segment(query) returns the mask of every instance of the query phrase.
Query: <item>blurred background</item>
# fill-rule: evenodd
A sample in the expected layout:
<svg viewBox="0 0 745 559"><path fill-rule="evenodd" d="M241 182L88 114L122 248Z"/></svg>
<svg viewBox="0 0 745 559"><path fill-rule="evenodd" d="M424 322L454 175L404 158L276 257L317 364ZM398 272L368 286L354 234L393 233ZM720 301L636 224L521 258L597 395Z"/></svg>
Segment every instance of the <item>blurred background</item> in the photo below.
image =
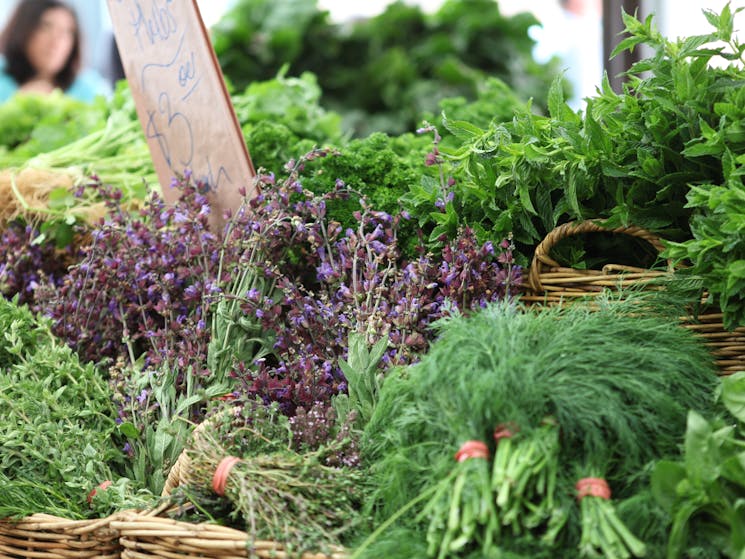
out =
<svg viewBox="0 0 745 559"><path fill-rule="evenodd" d="M539 64L552 64L552 69L563 74L569 85L567 91L570 106L576 109L583 107L583 98L594 94L606 69L616 90L619 83L612 80L633 61L622 58L609 62L608 54L618 41L618 34L623 28L620 19L621 6L631 13L637 10L642 17L654 13L656 25L665 36L672 38L708 32L708 25L702 12L704 8L719 11L728 2L720 0L498 0L498 9L504 18L513 18L525 27L521 14L529 14L535 18L527 28L527 34L534 44L530 46L533 59ZM317 13L309 14L309 5L316 11L327 11L326 25L358 22L382 13L392 2L388 0L367 0L355 2L344 0L282 0L277 3L286 6L286 13L276 7L271 9L258 0L197 0L205 24L222 35L216 47L221 62L230 65L231 56L226 50L232 48L224 36L231 36L234 43L242 37L255 42L259 34L234 30L241 17L241 11L251 5L261 7L268 21L282 14L286 17L285 27L295 26L296 32L310 34L319 30ZM85 63L114 82L122 75L116 64L116 54L106 0L70 0L80 16L85 38ZM428 15L442 9L443 0L402 0L400 4L415 7ZM0 0L0 25L4 24L18 0ZM318 73L317 68L290 63L290 71L304 69ZM246 16L246 25L264 26L261 14L253 22ZM745 0L731 0L732 9L745 5ZM252 75L248 72L247 78L267 78L267 75ZM313 49L314 45L304 41L301 48ZM252 56L251 52L236 52L235 56ZM314 56L309 51L296 56ZM331 54L324 52L327 64ZM473 0L472 5L480 4L482 0ZM329 84L322 84L325 92ZM323 41L323 32L317 37ZM516 87L508 78L509 85Z"/></svg>

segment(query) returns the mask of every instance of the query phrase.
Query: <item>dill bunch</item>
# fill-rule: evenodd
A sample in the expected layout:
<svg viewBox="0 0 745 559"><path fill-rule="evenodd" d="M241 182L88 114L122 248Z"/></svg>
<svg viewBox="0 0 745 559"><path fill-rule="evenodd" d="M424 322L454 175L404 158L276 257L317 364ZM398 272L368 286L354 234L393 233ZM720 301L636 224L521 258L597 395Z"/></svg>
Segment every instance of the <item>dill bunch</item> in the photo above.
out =
<svg viewBox="0 0 745 559"><path fill-rule="evenodd" d="M555 545L576 549L579 528L573 489L577 471L601 472L613 489L614 500L629 498L647 482L645 466L656 458L678 455L688 409L709 412L714 406L713 389L717 382L713 358L697 337L666 316L640 314L641 295L632 294L620 301L606 297L594 301L592 307L580 304L536 310L507 303L493 304L468 318L457 316L438 322L439 337L419 363L386 377L375 412L366 428L362 444L363 458L370 464L375 488L370 504L376 522L383 522L450 474L453 469L453 452L467 439L490 441L490 454L494 456L493 430L500 424L516 425L528 439L546 417L555 419L559 434L557 508L567 509L567 524ZM498 543L504 550L515 550L519 542L508 533L502 533ZM415 509L400 519L411 523L419 509Z"/></svg>

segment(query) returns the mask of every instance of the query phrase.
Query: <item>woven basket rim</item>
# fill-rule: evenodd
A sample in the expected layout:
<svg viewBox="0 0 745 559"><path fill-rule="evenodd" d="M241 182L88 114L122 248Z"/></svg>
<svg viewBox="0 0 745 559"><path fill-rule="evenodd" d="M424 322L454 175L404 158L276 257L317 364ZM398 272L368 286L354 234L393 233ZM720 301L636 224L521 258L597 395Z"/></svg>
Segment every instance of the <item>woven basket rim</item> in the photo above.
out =
<svg viewBox="0 0 745 559"><path fill-rule="evenodd" d="M605 232L628 235L646 240L660 253L665 249L661 237L642 228L632 225L613 228L606 228L599 224L601 220L569 221L556 227L537 245L529 269L525 295L521 295L521 301L530 304L556 305L596 297L607 291L633 285L646 285L658 278L668 276L676 270L669 259L666 271L608 264L601 270L581 270L562 266L550 256L551 249L561 240L571 235L598 232ZM745 370L745 325L730 331L724 328L721 310L714 306L709 306L701 312L679 318L681 325L701 336L714 357L715 364L723 376ZM705 302L705 293L701 302Z"/></svg>
<svg viewBox="0 0 745 559"><path fill-rule="evenodd" d="M548 273L557 274L552 280L552 285L558 282L569 283L573 281L592 282L600 282L604 278L612 282L614 278L623 277L628 281L651 279L667 273L662 271L616 264L608 264L601 270L581 270L563 266L551 256L552 249L562 240L575 235L600 232L631 236L639 238L647 242L660 254L665 248L661 237L643 228L633 225L621 226L613 228L607 228L599 224L599 220L588 219L583 221L570 221L557 226L545 236L543 240L536 246L528 272L528 287L537 294L546 291L542 279ZM667 271L672 271L672 262L668 260Z"/></svg>

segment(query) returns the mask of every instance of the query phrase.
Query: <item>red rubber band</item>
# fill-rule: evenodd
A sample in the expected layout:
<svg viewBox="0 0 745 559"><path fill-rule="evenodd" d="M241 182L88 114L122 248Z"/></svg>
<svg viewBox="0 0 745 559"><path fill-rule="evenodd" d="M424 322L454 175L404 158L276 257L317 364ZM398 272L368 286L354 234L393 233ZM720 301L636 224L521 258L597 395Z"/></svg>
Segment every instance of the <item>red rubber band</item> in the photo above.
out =
<svg viewBox="0 0 745 559"><path fill-rule="evenodd" d="M87 497L88 504L91 504L93 498L99 490L102 491L106 490L109 486L113 485L111 480L106 480L101 482L98 486L90 491Z"/></svg>
<svg viewBox="0 0 745 559"><path fill-rule="evenodd" d="M489 451L487 446L484 442L476 440L470 440L465 442L455 454L455 458L457 462L462 462L471 458L480 458L489 459Z"/></svg>
<svg viewBox="0 0 745 559"><path fill-rule="evenodd" d="M233 456L229 456L222 459L215 471L213 476L212 485L213 490L217 495L222 496L224 495L226 483L231 470L235 464L242 461L240 458Z"/></svg>
<svg viewBox="0 0 745 559"><path fill-rule="evenodd" d="M514 423L503 423L498 425L495 429L493 436L496 442L498 442L504 438L511 438L519 430Z"/></svg>
<svg viewBox="0 0 745 559"><path fill-rule="evenodd" d="M606 481L601 478L582 478L576 483L575 487L577 491L577 499L580 500L587 496L598 497L607 500L611 498L611 491Z"/></svg>

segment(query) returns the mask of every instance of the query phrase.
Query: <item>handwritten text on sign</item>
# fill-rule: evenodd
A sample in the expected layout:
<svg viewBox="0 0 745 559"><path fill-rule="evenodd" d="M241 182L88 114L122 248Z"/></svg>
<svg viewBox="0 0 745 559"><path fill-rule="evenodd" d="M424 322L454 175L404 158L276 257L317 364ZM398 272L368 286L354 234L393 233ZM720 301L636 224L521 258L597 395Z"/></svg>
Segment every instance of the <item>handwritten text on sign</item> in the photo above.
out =
<svg viewBox="0 0 745 559"><path fill-rule="evenodd" d="M227 209L237 209L242 199L239 190L242 186L250 191L255 173L216 58L194 0L107 0L121 59L166 200L174 201L179 193L168 187L172 178L189 170L195 178L209 185L213 212L219 216Z"/></svg>

